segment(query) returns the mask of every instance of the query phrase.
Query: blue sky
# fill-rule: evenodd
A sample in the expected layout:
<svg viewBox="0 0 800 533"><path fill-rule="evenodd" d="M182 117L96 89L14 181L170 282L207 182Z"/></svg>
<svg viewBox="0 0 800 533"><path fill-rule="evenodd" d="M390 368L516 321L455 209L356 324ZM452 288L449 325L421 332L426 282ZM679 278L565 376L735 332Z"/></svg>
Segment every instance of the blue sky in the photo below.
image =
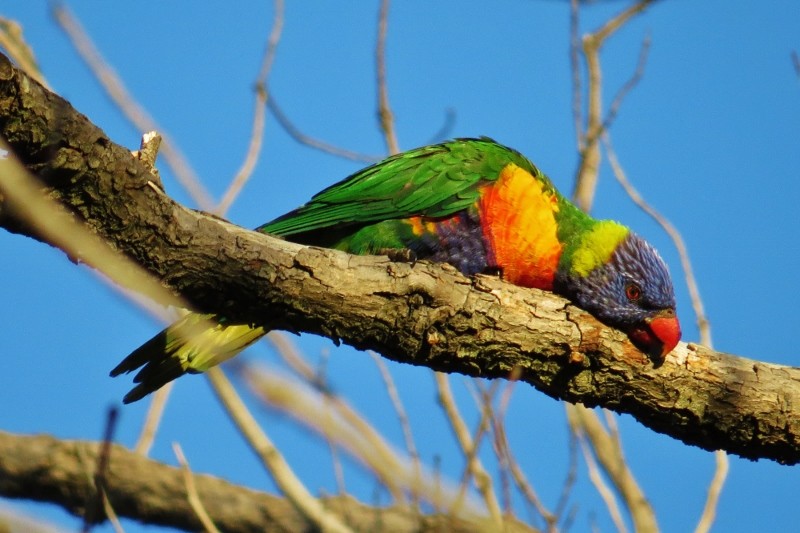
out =
<svg viewBox="0 0 800 533"><path fill-rule="evenodd" d="M718 349L766 361L796 366L799 354L792 343L800 281L791 267L799 260L800 80L789 55L800 48L800 14L795 1L747 2L669 0L658 3L611 40L603 51L606 105L635 68L641 40L649 34L652 44L644 78L625 101L611 134L621 163L640 192L681 230L689 248ZM577 162L571 107L567 2L519 0L498 2L405 0L392 5L387 54L389 93L403 150L433 141L450 109L456 115L449 137L488 135L525 153L568 194ZM1 231L4 352L0 404L21 406L0 412L0 429L22 433L49 433L65 438L99 439L107 406L120 401L131 381L108 378L108 369L158 330L160 325L57 250ZM178 142L209 190L219 198L243 159L250 128L254 81L272 14L271 2L205 3L167 2L121 7L105 2L83 2L70 6L135 97ZM307 134L358 152L381 155L385 149L376 122L374 48L378 2L296 3L287 5L284 31L271 77L272 92L287 115ZM202 377L186 377L175 387L152 456L174 464L170 442L180 442L193 468L267 491L274 487L221 412ZM666 531L690 531L698 519L713 470L713 455L648 430L627 415L619 419L627 457ZM268 116L263 153L253 177L227 217L237 224L252 228L296 206L361 166L297 144ZM6 2L0 14L20 21L52 87L119 143L136 149L141 133L127 123L99 87L50 16L46 2ZM518 385L509 412L509 436L528 475L548 506L555 506L568 463L566 425L561 404L524 385ZM794 507L800 475L796 468L734 458L720 504L716 531L752 531L763 527L764 508L769 508L774 531L795 529ZM296 341L314 362L325 352L331 383L402 449L402 436L377 370L368 355L305 335ZM462 466L445 421L435 402L431 371L388 363L408 410L422 458L430 464L438 455L444 472L458 479ZM677 254L666 235L628 200L604 161L593 214L618 219L651 240L673 270L685 341L698 338ZM312 491L336 490L327 447L275 412L256 412ZM572 500L577 506L575 530L614 529L582 466ZM117 440L133 445L147 407L144 402L123 408ZM78 521L51 506L4 502L73 530ZM371 501L376 482L348 464L347 487L362 500ZM591 29L625 3L609 2L584 10L584 30ZM244 357L278 366L276 355L260 344ZM181 202L192 202L163 166L166 190ZM472 405L463 377L453 375L452 382L463 405ZM128 521L127 531L144 530Z"/></svg>

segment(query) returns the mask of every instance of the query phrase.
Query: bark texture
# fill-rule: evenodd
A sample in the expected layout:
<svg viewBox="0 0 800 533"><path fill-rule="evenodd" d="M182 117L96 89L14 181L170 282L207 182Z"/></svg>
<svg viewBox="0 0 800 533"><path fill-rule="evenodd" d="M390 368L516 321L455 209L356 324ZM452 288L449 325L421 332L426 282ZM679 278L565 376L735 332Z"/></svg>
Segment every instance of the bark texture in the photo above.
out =
<svg viewBox="0 0 800 533"><path fill-rule="evenodd" d="M750 459L765 458L788 464L800 462L800 369L759 362L683 343L658 367L631 345L624 334L603 325L587 313L551 293L516 287L490 277L466 278L447 265L395 263L380 257L360 257L323 249L304 247L252 232L206 214L183 207L147 184L153 178L142 164L58 96L43 88L0 56L0 133L29 171L41 180L43 193L59 201L72 215L150 272L198 310L223 313L230 318L290 331L315 333L362 348L372 349L391 359L444 371L491 378L507 377L517 368L519 378L553 397L630 414L650 428L708 450L721 449ZM0 227L39 239L38 233L15 214L12 192L4 189L0 174Z"/></svg>

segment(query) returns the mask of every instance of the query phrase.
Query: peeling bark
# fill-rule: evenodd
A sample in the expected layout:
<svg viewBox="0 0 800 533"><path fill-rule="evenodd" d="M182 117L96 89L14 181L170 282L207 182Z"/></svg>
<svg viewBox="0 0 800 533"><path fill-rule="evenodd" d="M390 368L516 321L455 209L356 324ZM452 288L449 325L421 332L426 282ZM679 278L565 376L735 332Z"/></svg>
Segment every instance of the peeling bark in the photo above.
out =
<svg viewBox="0 0 800 533"><path fill-rule="evenodd" d="M262 324L269 328L317 334L364 349L372 349L391 359L443 371L490 378L508 377L516 367L522 379L552 397L630 414L650 428L708 450L721 449L750 459L765 458L788 464L800 462L800 369L758 362L683 343L658 367L628 342L624 334L603 325L587 313L554 294L513 286L491 277L466 278L450 266L419 262L413 265L376 257L351 256L337 251L301 246L247 230L178 204L148 185L149 170L57 95L51 93L0 57L0 132L31 173L42 181L44 193L58 200L72 215L150 272L198 310L221 313L234 320ZM15 215L11 194L3 188L0 175L0 227L39 239L35 231Z"/></svg>

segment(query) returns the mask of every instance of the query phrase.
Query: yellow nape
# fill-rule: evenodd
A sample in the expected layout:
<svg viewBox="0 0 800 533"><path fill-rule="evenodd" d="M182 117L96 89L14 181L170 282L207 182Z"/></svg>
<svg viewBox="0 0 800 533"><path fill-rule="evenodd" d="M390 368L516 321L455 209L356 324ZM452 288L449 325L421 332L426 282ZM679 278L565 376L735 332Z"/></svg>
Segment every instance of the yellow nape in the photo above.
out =
<svg viewBox="0 0 800 533"><path fill-rule="evenodd" d="M597 267L607 263L616 248L627 236L629 232L628 228L614 221L606 220L596 224L593 229L586 233L582 239L580 245L572 257L572 271L582 277L586 276Z"/></svg>

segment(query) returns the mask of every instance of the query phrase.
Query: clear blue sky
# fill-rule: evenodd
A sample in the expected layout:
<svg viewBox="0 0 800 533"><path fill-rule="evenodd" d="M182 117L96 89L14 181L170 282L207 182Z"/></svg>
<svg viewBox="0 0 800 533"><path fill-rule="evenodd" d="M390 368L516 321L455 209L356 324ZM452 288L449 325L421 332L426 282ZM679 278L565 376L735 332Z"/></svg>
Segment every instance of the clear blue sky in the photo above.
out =
<svg viewBox="0 0 800 533"><path fill-rule="evenodd" d="M791 50L800 50L800 11L795 0L752 2L665 0L628 26L603 50L606 104L635 67L641 40L649 34L653 42L643 81L627 98L611 133L623 167L644 196L682 231L690 251L718 349L766 361L796 365L799 357L794 338L800 282L797 274L800 189L800 79L791 62ZM401 148L430 143L451 109L456 113L450 136L488 135L525 153L568 193L576 165L568 58L568 1L498 1L404 1L392 5L388 45L388 80ZM161 326L60 252L26 238L0 232L3 342L0 429L22 433L49 433L65 438L99 439L107 406L120 401L131 381L108 378L108 370ZM74 3L71 7L134 95L179 143L208 188L219 197L241 162L250 128L253 83L272 16L270 2L160 2L124 7L107 2ZM304 132L345 148L377 155L385 149L376 124L373 52L378 2L290 2L270 86L283 109ZM175 464L169 443L180 441L194 469L267 491L274 487L218 408L203 378L186 377L174 389L153 456ZM714 464L713 455L648 430L626 415L619 419L627 456L665 531L690 531L699 517ZM264 150L254 177L228 215L233 222L251 228L296 206L360 166L298 145L269 116ZM136 149L140 137L108 100L50 17L45 2L5 2L0 14L20 21L52 86L117 142ZM762 530L768 513L772 530L794 531L799 470L765 461L755 463L734 458L719 508L716 531ZM562 404L520 384L509 412L509 435L527 473L547 505L555 506L567 465L567 433ZM297 342L314 359L329 351L328 372L336 390L349 398L402 449L402 438L378 373L368 355L305 335ZM431 371L389 363L409 413L423 461L441 457L443 472L457 478L462 468L444 419L435 404ZM698 338L676 252L664 233L630 203L604 163L594 213L629 224L656 245L673 270L686 341ZM283 417L260 410L258 415L312 491L336 491L327 448ZM578 505L574 531L614 529L582 466L572 502ZM123 408L117 440L132 446L147 406L145 402ZM364 501L372 501L375 482L348 464L347 487ZM72 530L78 522L53 506L11 504ZM589 29L626 3L608 2L585 10L584 27ZM251 349L246 357L277 366L276 356L264 344ZM183 202L189 199L164 168L166 191ZM464 405L472 404L462 377L451 378ZM127 531L144 531L128 521Z"/></svg>

